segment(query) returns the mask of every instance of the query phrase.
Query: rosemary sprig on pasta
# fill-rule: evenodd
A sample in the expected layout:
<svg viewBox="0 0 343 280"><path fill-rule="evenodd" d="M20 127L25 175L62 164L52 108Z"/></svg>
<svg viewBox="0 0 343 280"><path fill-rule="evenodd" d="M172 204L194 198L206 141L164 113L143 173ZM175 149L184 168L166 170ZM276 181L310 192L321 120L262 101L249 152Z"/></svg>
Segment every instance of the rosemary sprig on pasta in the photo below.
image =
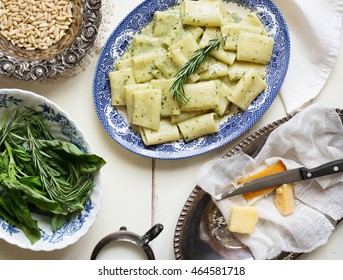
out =
<svg viewBox="0 0 343 280"><path fill-rule="evenodd" d="M197 49L192 57L188 61L179 71L175 76L175 80L171 88L172 94L179 104L181 106L185 104L189 101L185 95L183 87L187 80L190 75L195 73L198 69L202 62L204 62L209 55L212 50L217 48L218 49L224 38L217 38L209 41L209 42L205 47Z"/></svg>

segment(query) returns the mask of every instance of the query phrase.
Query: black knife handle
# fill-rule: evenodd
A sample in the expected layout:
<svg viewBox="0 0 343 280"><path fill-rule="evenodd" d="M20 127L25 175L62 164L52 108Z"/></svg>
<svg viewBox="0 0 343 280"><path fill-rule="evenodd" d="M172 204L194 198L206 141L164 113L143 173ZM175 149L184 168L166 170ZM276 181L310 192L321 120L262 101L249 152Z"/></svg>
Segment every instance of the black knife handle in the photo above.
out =
<svg viewBox="0 0 343 280"><path fill-rule="evenodd" d="M301 175L304 181L305 180L319 177L336 173L343 172L343 159L339 159L341 160L337 160L329 162L314 168L310 169L304 167L300 168Z"/></svg>

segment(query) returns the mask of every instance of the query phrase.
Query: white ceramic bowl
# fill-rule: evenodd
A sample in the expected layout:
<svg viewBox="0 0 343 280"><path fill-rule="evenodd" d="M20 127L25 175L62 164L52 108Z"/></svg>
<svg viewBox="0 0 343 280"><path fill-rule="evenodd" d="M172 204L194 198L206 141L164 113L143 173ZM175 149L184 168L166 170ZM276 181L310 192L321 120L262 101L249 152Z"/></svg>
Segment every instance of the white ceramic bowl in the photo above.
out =
<svg viewBox="0 0 343 280"><path fill-rule="evenodd" d="M63 225L60 229L55 232L52 231L50 223L43 215L33 214L34 219L38 220L38 225L41 229L42 238L32 245L21 229L7 223L0 216L0 237L9 243L16 245L22 248L30 249L36 251L50 251L63 248L76 242L85 235L94 222L100 207L101 190L100 183L100 171L93 178L95 184L89 200L86 204L84 210L76 217ZM5 111L9 108L28 106L44 113L44 119L51 127L51 131L54 137L61 140L66 140L76 144L83 152L90 153L91 149L84 135L67 113L51 101L35 93L16 89L0 89L0 120Z"/></svg>

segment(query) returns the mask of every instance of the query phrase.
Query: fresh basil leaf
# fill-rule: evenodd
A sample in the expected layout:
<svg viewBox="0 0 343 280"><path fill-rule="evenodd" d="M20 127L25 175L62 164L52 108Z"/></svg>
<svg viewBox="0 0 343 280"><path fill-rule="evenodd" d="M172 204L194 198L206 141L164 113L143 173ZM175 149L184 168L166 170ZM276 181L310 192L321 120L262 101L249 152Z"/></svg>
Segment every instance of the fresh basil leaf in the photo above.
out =
<svg viewBox="0 0 343 280"><path fill-rule="evenodd" d="M71 143L58 140L50 140L52 141L44 140L39 141L42 145L42 149L50 148L50 149L62 151L66 153L64 157L67 157L70 161L74 160L78 162L80 167L80 171L83 173L92 173L98 171L106 163L104 159L94 154L86 154L81 151L77 146Z"/></svg>
<svg viewBox="0 0 343 280"><path fill-rule="evenodd" d="M26 202L18 191L14 190L10 190L11 198L10 202L11 204L11 210L18 220L23 230L30 241L33 244L38 241L41 237L41 233L36 221L33 219L30 211Z"/></svg>
<svg viewBox="0 0 343 280"><path fill-rule="evenodd" d="M38 208L42 210L46 210L52 212L52 213L61 214L65 215L69 213L69 211L63 207L59 203L48 198L33 190L29 187L25 185L20 183L19 181L15 181L11 179L7 178L6 178L2 180L2 184L8 188L10 190L16 191L20 191L26 194L26 199Z"/></svg>
<svg viewBox="0 0 343 280"><path fill-rule="evenodd" d="M11 206L9 202L2 197L0 197L0 217L5 221L13 225L19 226L19 221L17 220L15 216L12 215Z"/></svg>
<svg viewBox="0 0 343 280"><path fill-rule="evenodd" d="M51 223L52 229L55 232L61 228L65 223L67 221L67 217L62 215L52 215Z"/></svg>

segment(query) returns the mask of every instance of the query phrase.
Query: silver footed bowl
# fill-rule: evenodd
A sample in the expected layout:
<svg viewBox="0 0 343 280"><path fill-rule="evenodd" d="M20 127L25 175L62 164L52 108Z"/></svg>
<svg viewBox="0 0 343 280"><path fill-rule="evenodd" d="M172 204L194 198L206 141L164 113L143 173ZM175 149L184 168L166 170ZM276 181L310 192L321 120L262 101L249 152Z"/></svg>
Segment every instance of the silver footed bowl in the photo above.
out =
<svg viewBox="0 0 343 280"><path fill-rule="evenodd" d="M98 33L98 29L101 22L101 0L71 0L74 5L73 12L73 21L60 41L54 44L47 49L43 50L40 49L30 50L14 45L0 33L0 75L16 78L22 80L45 80L74 67L84 58L88 51L93 45Z"/></svg>

